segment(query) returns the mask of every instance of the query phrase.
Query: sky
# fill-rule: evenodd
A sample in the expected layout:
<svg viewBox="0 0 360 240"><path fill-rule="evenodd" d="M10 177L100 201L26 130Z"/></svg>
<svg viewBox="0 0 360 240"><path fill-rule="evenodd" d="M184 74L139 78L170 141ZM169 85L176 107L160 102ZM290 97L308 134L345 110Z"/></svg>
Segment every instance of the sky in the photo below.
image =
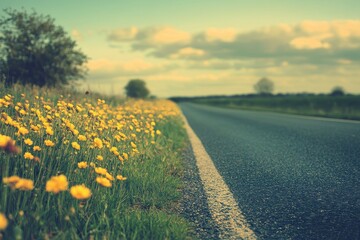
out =
<svg viewBox="0 0 360 240"><path fill-rule="evenodd" d="M291 93L300 92L329 93L334 86L340 86L350 93L360 93L360 1L356 0L301 0L255 0L251 1L237 0L183 0L179 1L157 0L109 0L101 1L89 0L79 1L61 0L0 0L0 9L8 8L34 10L38 13L47 14L55 19L55 24L62 26L77 43L79 49L89 57L87 65L89 70L85 81L80 81L79 90L88 90L107 94L124 95L124 87L130 79L144 79L152 95L159 97L182 96L226 95L254 93L254 83L265 76L275 83L275 93ZM4 14L1 10L0 16Z"/></svg>

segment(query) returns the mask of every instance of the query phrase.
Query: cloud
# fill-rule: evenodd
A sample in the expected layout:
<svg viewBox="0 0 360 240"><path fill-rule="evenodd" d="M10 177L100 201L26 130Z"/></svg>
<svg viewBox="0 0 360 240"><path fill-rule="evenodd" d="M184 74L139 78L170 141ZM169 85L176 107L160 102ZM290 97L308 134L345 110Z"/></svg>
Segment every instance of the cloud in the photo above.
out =
<svg viewBox="0 0 360 240"><path fill-rule="evenodd" d="M135 39L139 31L138 30L136 27L132 27L128 28L122 28L111 31L107 38L109 42L110 41L114 41L116 42L123 41L130 41Z"/></svg>
<svg viewBox="0 0 360 240"><path fill-rule="evenodd" d="M171 55L171 58L175 59L182 58L192 58L201 57L205 55L205 51L201 49L198 49L190 47L186 47L178 50L178 52Z"/></svg>
<svg viewBox="0 0 360 240"><path fill-rule="evenodd" d="M134 51L144 51L148 55L160 58L178 60L184 59L189 60L200 60L221 59L225 61L251 59L276 59L280 62L286 61L301 64L308 61L312 62L323 63L335 62L340 59L346 59L352 61L360 61L360 20L338 20L336 21L304 21L300 23L291 25L287 24L281 24L274 26L246 32L241 32L234 29L228 28L221 29L217 28L210 28L198 33L190 33L171 27L150 27L137 30L137 35L131 35L131 30L117 29L118 35L117 39L114 34L107 37L109 41L121 42L130 39L123 36L132 36L131 46Z"/></svg>
<svg viewBox="0 0 360 240"><path fill-rule="evenodd" d="M210 28L205 31L205 34L207 41L211 42L216 41L230 42L234 41L237 33L235 29L231 28L222 29L216 28Z"/></svg>

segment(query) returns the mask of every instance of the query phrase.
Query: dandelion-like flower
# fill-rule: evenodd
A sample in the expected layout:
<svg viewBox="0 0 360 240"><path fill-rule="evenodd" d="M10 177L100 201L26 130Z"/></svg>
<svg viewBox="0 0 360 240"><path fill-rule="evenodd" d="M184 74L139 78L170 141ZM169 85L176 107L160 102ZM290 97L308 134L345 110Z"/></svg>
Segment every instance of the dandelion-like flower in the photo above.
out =
<svg viewBox="0 0 360 240"><path fill-rule="evenodd" d="M71 144L74 149L79 150L80 150L80 145L76 142L72 142L72 144Z"/></svg>
<svg viewBox="0 0 360 240"><path fill-rule="evenodd" d="M84 185L75 185L70 188L70 193L72 196L73 197L77 199L82 200L90 198L92 194L90 189L88 188Z"/></svg>
<svg viewBox="0 0 360 240"><path fill-rule="evenodd" d="M94 141L94 146L101 149L102 147L103 149L103 143L101 139L99 138L95 138Z"/></svg>
<svg viewBox="0 0 360 240"><path fill-rule="evenodd" d="M34 146L33 149L33 151L41 151L41 147L39 146Z"/></svg>
<svg viewBox="0 0 360 240"><path fill-rule="evenodd" d="M108 179L104 177L97 177L96 180L96 182L105 187L111 187L112 185L109 179Z"/></svg>
<svg viewBox="0 0 360 240"><path fill-rule="evenodd" d="M95 167L95 172L102 175L106 175L107 171L107 169L100 167Z"/></svg>
<svg viewBox="0 0 360 240"><path fill-rule="evenodd" d="M79 141L86 141L87 140L86 136L83 135L79 135L78 138Z"/></svg>
<svg viewBox="0 0 360 240"><path fill-rule="evenodd" d="M25 128L25 127L21 127L18 129L18 133L22 135L25 135L29 133L28 129Z"/></svg>
<svg viewBox="0 0 360 240"><path fill-rule="evenodd" d="M60 176L55 176L51 177L51 179L47 181L46 186L46 191L48 192L52 192L56 194L60 192L61 191L66 191L68 188L68 183L67 179L65 175L58 175Z"/></svg>
<svg viewBox="0 0 360 240"><path fill-rule="evenodd" d="M28 138L24 140L24 143L27 145L31 146L33 143L33 141L29 138Z"/></svg>
<svg viewBox="0 0 360 240"><path fill-rule="evenodd" d="M78 168L79 168L83 169L88 167L87 162L83 161L78 163Z"/></svg>
<svg viewBox="0 0 360 240"><path fill-rule="evenodd" d="M2 149L9 153L19 153L20 151L20 149L15 145L15 141L10 137L5 135L1 135L0 133L0 149Z"/></svg>
<svg viewBox="0 0 360 240"><path fill-rule="evenodd" d="M6 216L2 213L0 213L0 230L5 230L8 224L8 222Z"/></svg>
<svg viewBox="0 0 360 240"><path fill-rule="evenodd" d="M55 145L54 142L53 142L50 140L45 140L44 142L46 146L51 147L53 147Z"/></svg>
<svg viewBox="0 0 360 240"><path fill-rule="evenodd" d="M101 155L97 155L96 159L100 161L103 161L103 157Z"/></svg>
<svg viewBox="0 0 360 240"><path fill-rule="evenodd" d="M127 179L128 178L121 175L117 175L116 178L117 179L121 181L123 181Z"/></svg>

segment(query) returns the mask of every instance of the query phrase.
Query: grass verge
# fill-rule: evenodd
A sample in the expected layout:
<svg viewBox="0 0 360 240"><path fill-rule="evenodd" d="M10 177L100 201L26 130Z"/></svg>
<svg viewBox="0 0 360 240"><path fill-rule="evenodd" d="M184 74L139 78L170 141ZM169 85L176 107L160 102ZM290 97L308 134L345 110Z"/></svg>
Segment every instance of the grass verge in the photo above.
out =
<svg viewBox="0 0 360 240"><path fill-rule="evenodd" d="M0 90L0 106L2 114L0 120L0 181L0 238L9 239L182 239L189 238L188 223L172 211L180 195L182 165L181 160L181 153L186 140L186 133L182 126L179 109L172 102L164 100L150 101L125 101L121 99L98 99L99 96L40 89L19 86L9 89L2 86Z"/></svg>

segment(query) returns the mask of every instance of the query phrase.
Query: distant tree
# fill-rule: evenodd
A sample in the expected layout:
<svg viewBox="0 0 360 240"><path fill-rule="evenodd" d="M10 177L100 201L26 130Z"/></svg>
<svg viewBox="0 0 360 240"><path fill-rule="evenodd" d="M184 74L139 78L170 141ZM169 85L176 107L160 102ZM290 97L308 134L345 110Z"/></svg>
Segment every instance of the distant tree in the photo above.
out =
<svg viewBox="0 0 360 240"><path fill-rule="evenodd" d="M146 98L150 93L151 92L147 89L145 81L138 79L131 79L125 87L127 97L138 98Z"/></svg>
<svg viewBox="0 0 360 240"><path fill-rule="evenodd" d="M341 96L345 95L345 89L344 91L343 87L339 86L335 86L332 90L330 94L332 96Z"/></svg>
<svg viewBox="0 0 360 240"><path fill-rule="evenodd" d="M29 13L25 11L20 11L9 9L3 11L7 14L0 19L0 76L8 86L15 83L28 84L41 86L59 86L69 84L69 82L83 78L86 73L86 69L84 65L87 61L87 57L78 49L75 41L71 39L61 26L56 26L53 19L48 15L40 15L35 12Z"/></svg>
<svg viewBox="0 0 360 240"><path fill-rule="evenodd" d="M274 89L274 82L267 78L261 78L254 86L254 90L259 94L272 94L272 93Z"/></svg>

